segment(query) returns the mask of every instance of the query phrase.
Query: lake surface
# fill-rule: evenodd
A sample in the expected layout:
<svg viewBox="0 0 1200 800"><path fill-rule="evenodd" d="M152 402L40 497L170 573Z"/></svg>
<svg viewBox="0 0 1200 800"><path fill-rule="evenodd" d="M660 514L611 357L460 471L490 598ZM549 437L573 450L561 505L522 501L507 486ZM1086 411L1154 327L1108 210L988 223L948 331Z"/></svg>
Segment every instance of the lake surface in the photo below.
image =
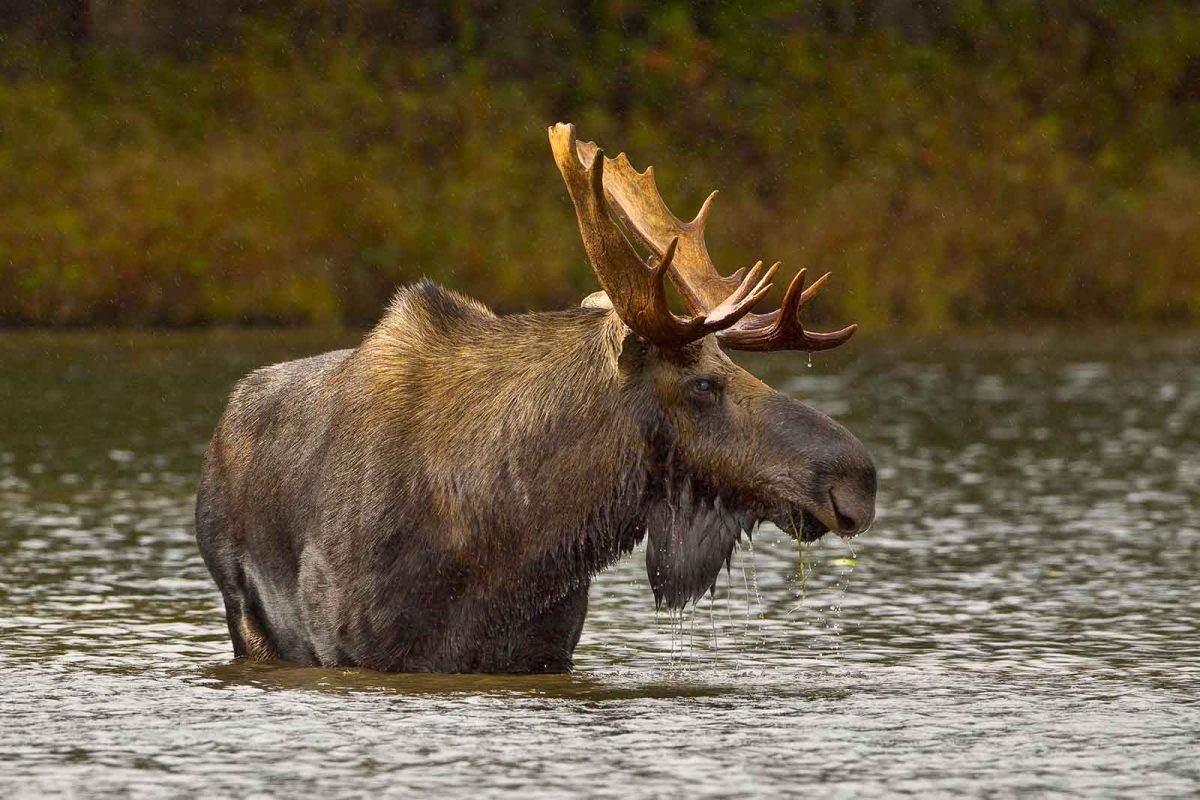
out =
<svg viewBox="0 0 1200 800"><path fill-rule="evenodd" d="M1073 334L958 340L951 345L861 338L835 354L774 354L744 362L756 373L844 421L870 447L880 471L879 520L850 547L832 537L804 550L768 526L740 551L715 595L678 621L655 611L639 551L597 579L574 675L555 677L413 676L232 663L220 602L191 538L194 491L200 456L232 382L252 367L348 344L350 334L262 331L250 333L0 334L0 796L324 795L555 796L872 796L882 794L1194 796L1200 791L1200 337L1135 333L1103 339Z"/></svg>

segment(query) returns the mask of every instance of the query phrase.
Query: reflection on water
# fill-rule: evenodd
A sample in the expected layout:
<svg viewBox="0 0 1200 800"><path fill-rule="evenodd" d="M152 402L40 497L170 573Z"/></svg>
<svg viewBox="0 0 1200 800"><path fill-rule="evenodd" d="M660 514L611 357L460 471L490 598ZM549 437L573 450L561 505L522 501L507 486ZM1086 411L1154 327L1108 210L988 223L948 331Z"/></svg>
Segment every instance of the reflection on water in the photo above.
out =
<svg viewBox="0 0 1200 800"><path fill-rule="evenodd" d="M231 662L218 598L191 540L192 495L201 452L231 382L253 366L347 344L345 335L261 332L106 336L19 333L0 335L0 793L192 794L437 792L454 795L661 794L960 792L1064 791L1188 795L1200 789L1200 592L1200 342L1181 336L1140 338L1136 356L1104 339L971 340L950 347L862 341L805 369L803 356L774 355L748 362L754 371L845 421L874 452L881 478L878 522L852 546L827 540L805 550L770 528L739 552L715 594L678 620L656 612L637 556L598 579L574 676L418 676Z"/></svg>

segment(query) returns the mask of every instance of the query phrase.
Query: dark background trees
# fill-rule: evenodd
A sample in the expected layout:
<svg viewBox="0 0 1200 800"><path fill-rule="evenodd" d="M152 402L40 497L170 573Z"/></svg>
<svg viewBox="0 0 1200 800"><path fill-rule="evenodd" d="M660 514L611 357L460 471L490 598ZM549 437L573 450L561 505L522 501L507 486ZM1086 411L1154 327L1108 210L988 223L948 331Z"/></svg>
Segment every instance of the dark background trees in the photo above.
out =
<svg viewBox="0 0 1200 800"><path fill-rule="evenodd" d="M1189 2L820 2L745 4L636 2L255 2L228 0L93 0L41 3L0 2L0 320L16 323L368 320L375 316L393 285L425 274L509 309L567 304L594 288L543 132L550 121L575 120L585 136L628 151L636 165L655 163L665 196L681 216L691 214L711 185L722 188L710 236L718 262L733 267L761 257L836 274L824 311L927 328L1021 319L1196 320L1200 315L1200 8Z"/></svg>

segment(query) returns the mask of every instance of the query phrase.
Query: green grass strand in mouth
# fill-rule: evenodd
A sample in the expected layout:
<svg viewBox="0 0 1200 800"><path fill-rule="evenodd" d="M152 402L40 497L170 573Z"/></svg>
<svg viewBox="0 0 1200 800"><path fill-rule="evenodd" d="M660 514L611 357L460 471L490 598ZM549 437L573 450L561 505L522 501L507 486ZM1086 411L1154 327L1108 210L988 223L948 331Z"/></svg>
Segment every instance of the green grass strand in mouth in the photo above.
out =
<svg viewBox="0 0 1200 800"><path fill-rule="evenodd" d="M807 584L808 572L805 561L806 551L811 547L811 543L806 544L803 540L803 535L794 537L798 544L799 565L798 567L800 578L800 599L801 603L805 602L807 597ZM788 510L789 530L799 530L796 526L791 509Z"/></svg>

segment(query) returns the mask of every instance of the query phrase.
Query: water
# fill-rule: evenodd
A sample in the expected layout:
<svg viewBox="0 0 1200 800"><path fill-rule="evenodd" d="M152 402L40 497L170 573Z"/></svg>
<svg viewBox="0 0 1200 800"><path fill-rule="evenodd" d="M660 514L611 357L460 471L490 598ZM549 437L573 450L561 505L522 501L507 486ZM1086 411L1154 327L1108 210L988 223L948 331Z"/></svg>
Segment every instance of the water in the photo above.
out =
<svg viewBox="0 0 1200 800"><path fill-rule="evenodd" d="M730 795L930 793L1195 796L1200 780L1200 339L1181 336L1058 336L962 340L953 345L860 340L806 368L804 355L773 355L746 362L763 377L843 419L871 449L880 468L879 521L852 546L831 539L806 550L803 571L795 542L763 529L720 581L717 596L677 622L655 612L638 553L597 580L575 675L554 677L402 676L231 662L219 600L192 542L191 515L199 457L231 382L253 366L347 344L345 334L259 332L251 334L4 334L0 346L0 795L440 794L445 797Z"/></svg>

